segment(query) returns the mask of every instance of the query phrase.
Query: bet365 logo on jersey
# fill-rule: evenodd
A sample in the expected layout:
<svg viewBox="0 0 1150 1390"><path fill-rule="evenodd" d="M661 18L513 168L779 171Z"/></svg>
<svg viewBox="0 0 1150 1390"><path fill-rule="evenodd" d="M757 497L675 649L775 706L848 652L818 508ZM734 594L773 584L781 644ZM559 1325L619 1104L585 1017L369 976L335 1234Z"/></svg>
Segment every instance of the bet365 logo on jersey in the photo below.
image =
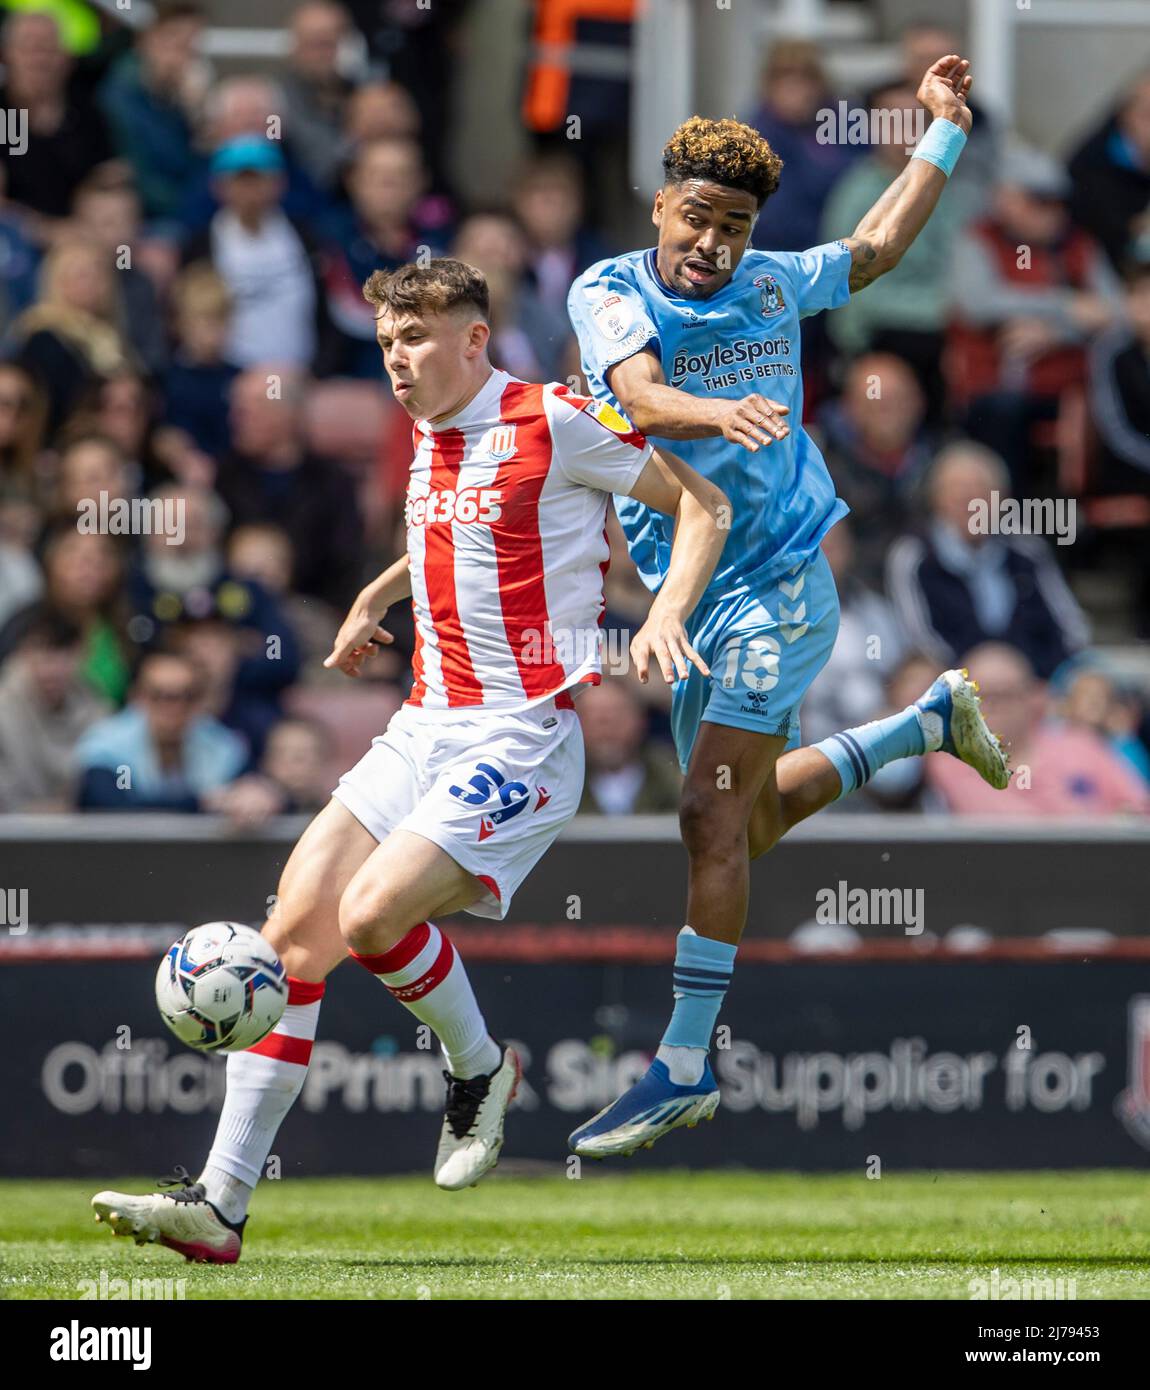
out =
<svg viewBox="0 0 1150 1390"><path fill-rule="evenodd" d="M498 804L482 814L478 837L480 841L493 834L498 826L518 815L530 806L533 798L531 791L525 783L507 778L495 767L485 762L476 763L476 773L468 779L467 788L454 784L448 788L450 794L465 804L476 808L487 807L494 799ZM535 791L533 812L538 810L550 800L551 794L546 787L539 785Z"/></svg>
<svg viewBox="0 0 1150 1390"><path fill-rule="evenodd" d="M416 527L435 522L488 523L498 520L502 513L502 489L484 488L466 488L457 492L448 489L434 490L424 496L413 498L409 495L405 507L405 520L408 527Z"/></svg>

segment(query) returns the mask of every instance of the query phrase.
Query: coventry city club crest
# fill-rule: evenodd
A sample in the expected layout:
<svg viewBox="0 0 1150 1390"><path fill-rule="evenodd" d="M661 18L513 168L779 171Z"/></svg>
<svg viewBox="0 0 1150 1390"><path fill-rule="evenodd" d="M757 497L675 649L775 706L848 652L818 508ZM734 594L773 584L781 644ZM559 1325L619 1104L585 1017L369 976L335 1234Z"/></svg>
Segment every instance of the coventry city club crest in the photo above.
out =
<svg viewBox="0 0 1150 1390"><path fill-rule="evenodd" d="M764 317L774 316L785 311L787 307L778 281L771 274L764 274L755 278L753 282L760 290L761 298L761 312Z"/></svg>

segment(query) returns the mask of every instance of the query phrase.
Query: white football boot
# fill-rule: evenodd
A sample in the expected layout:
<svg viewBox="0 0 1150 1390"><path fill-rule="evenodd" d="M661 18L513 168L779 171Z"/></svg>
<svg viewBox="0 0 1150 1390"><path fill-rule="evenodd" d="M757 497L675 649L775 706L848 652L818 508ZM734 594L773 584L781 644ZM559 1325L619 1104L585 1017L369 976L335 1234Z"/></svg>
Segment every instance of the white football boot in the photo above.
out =
<svg viewBox="0 0 1150 1390"><path fill-rule="evenodd" d="M98 1222L107 1222L117 1236L132 1236L138 1245L157 1242L182 1254L191 1262L233 1264L239 1259L245 1222L231 1223L206 1198L203 1185L191 1182L187 1169L178 1166L172 1179L161 1180L160 1186L170 1185L179 1189L172 1192L158 1192L140 1196L111 1191L100 1192L90 1200Z"/></svg>
<svg viewBox="0 0 1150 1390"><path fill-rule="evenodd" d="M970 766L992 787L1001 791L1008 786L1011 775L1007 754L1000 739L990 731L981 712L977 683L969 678L966 668L943 672L916 703L928 751L944 751Z"/></svg>
<svg viewBox="0 0 1150 1390"><path fill-rule="evenodd" d="M445 1115L435 1161L434 1176L437 1186L447 1190L458 1190L473 1186L497 1164L504 1139L504 1121L507 1110L516 1093L522 1072L519 1057L512 1048L504 1046L500 1064L492 1073L463 1080L443 1072L448 1088Z"/></svg>

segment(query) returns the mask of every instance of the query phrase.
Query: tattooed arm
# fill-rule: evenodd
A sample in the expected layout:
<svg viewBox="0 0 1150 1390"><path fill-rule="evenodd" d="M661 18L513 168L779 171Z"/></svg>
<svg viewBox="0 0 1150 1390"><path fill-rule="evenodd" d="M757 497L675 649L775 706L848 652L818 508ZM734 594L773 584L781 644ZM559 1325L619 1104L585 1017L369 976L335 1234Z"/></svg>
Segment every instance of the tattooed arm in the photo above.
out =
<svg viewBox="0 0 1150 1390"><path fill-rule="evenodd" d="M877 200L850 237L843 239L853 258L848 288L854 293L895 267L928 220L948 179L942 169L922 158L911 158L902 172ZM916 95L934 118L948 120L969 134L972 118L965 100L973 81L968 74L969 62L954 54L943 57L929 69Z"/></svg>

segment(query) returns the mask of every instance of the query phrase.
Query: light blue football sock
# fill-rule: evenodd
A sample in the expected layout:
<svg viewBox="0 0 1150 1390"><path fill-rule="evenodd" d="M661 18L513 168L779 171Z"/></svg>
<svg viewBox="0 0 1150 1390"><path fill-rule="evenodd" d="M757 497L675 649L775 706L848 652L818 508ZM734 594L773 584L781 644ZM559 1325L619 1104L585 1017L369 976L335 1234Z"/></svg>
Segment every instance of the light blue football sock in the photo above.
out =
<svg viewBox="0 0 1150 1390"><path fill-rule="evenodd" d="M678 935L673 977L674 1006L671 1019L657 1055L668 1064L672 1080L677 1084L694 1084L700 1078L719 1010L731 979L737 946L697 935L691 927L685 926Z"/></svg>
<svg viewBox="0 0 1150 1390"><path fill-rule="evenodd" d="M832 736L812 746L829 759L839 773L841 785L840 798L849 794L863 785L882 767L895 760L923 754L927 749L918 711L912 704L899 713Z"/></svg>

